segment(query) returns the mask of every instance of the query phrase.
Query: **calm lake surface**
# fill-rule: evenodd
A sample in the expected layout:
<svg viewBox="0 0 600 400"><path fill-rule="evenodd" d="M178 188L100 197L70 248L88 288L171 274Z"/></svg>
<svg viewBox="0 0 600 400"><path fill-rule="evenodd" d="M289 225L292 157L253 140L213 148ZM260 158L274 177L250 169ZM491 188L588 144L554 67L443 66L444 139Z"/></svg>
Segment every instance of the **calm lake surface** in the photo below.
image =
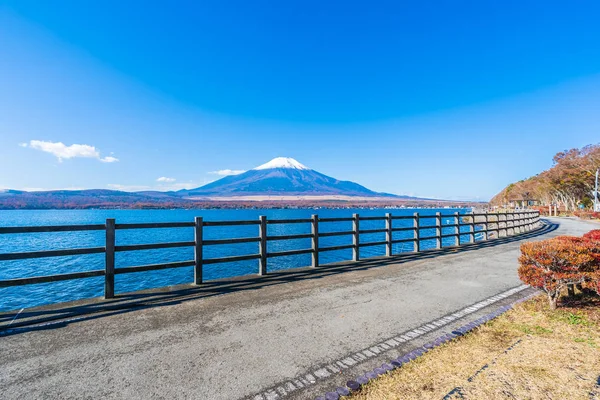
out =
<svg viewBox="0 0 600 400"><path fill-rule="evenodd" d="M313 213L323 217L350 217L354 212L364 216L382 216L387 212L397 215L411 215L418 211L421 216L421 226L435 225L434 218L423 218L439 211L443 214L464 213L471 211L466 209L284 209L275 210L245 209L241 210L52 210L0 211L0 226L26 226L92 224L103 224L107 218L115 218L117 223L165 222L192 222L195 216L202 216L205 221L240 220L258 219L261 214L271 219L309 218ZM6 288L0 288L0 312L59 302L103 296L104 276L83 279ZM69 232L17 234L0 234L0 253L5 253L104 246L105 231ZM42 258L26 260L0 261L0 280L104 269L104 253L77 256ZM115 275L115 290L117 294L139 290L188 283L194 278L192 266L165 270ZM194 241L193 228L117 230L116 245ZM193 260L193 248L181 248L122 252L116 253L116 268L189 260ZM204 265L204 280L210 280L258 273L258 260L240 262ZM204 227L204 239L220 239L258 236L258 226L237 226L233 227ZM257 242L232 245L204 246L204 258L210 258L258 253ZM311 254L269 258L268 271L280 270L311 265ZM268 235L282 235L310 233L310 224L268 224ZM311 248L311 239L268 241L268 252ZM320 264L351 259L352 252L348 249L320 253ZM320 223L319 232L351 231L351 222ZM351 244L352 236L320 237L320 247ZM361 247L361 258L385 255L385 246ZM385 233L361 234L361 242L385 241ZM361 221L360 229L384 228L384 221ZM394 244L394 253L413 251L412 243ZM394 227L412 226L412 220L394 220ZM422 240L421 249L435 248L435 240ZM412 237L412 231L394 233L393 239ZM435 235L434 229L421 229L421 237ZM444 238L444 245L454 245L454 238ZM442 218L442 224L453 224L453 218ZM454 227L443 228L443 234L452 233ZM468 242L468 235L461 235L461 242ZM460 232L467 232L469 227L462 227Z"/></svg>

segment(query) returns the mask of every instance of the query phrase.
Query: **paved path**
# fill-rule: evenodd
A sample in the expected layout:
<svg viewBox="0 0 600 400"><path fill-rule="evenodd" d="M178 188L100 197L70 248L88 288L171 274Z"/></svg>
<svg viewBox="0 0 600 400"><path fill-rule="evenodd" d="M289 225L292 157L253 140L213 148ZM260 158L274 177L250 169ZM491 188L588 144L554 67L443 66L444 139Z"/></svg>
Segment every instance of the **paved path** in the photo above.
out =
<svg viewBox="0 0 600 400"><path fill-rule="evenodd" d="M248 289L215 296L202 295L201 291L163 303L168 305L122 309L97 318L84 315L81 320L0 334L0 392L3 398L166 398L233 399L251 396L299 376L393 336L514 288L520 285L516 272L519 240L474 250L449 252L435 257L409 258L384 265L383 261L363 263L349 267L329 268L322 272L300 275L297 280L281 283L286 279L264 280ZM568 219L549 219L561 225L556 230L544 235L581 234L598 226ZM298 390L292 395L297 398L314 398L315 390Z"/></svg>

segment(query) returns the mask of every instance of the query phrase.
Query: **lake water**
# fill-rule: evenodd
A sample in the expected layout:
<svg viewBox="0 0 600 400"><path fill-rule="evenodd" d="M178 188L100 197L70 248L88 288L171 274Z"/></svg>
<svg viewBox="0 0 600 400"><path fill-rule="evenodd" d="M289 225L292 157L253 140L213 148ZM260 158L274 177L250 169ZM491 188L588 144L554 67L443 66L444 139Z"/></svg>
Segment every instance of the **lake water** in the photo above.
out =
<svg viewBox="0 0 600 400"><path fill-rule="evenodd" d="M412 215L415 211L420 213L422 226L435 225L435 220L423 216L432 216L438 211L445 215L457 212L463 214L469 211L464 209L272 209L246 209L242 210L50 210L0 211L0 226L21 226L103 224L107 218L115 218L117 223L165 222L192 222L195 216L202 216L205 221L238 220L252 220L264 214L269 219L309 218L313 213L322 217L350 217L354 212L364 216L382 216L387 212L397 215ZM72 300L103 296L104 276L84 279L6 288L0 288L0 311L5 311ZM10 234L0 235L0 253L5 253L104 246L105 231ZM5 261L0 261L0 280L104 269L104 254L88 255ZM120 293L187 283L193 280L193 267L115 275L115 292ZM117 230L116 245L194 241L193 228ZM193 260L193 248L181 248L122 252L116 253L116 268L189 260ZM204 265L204 280L210 280L258 273L258 260L240 262ZM204 227L204 239L258 237L258 225L227 227ZM257 242L232 245L204 246L204 258L211 258L259 253ZM311 254L269 258L268 271L280 270L311 265ZM310 233L310 224L268 224L268 235L282 235ZM268 241L268 252L311 248L311 239ZM320 253L320 264L351 259L352 251L348 249ZM320 247L351 244L352 236L320 237ZM352 230L351 222L320 223L319 232L327 232ZM385 246L361 247L361 258L385 255ZM385 233L361 234L361 242L385 241ZM384 228L384 221L361 221L360 229ZM413 251L412 242L394 244L394 253ZM413 237L412 231L394 232L393 239ZM435 240L422 240L421 249L435 248ZM393 227L412 226L412 220L396 220ZM434 229L421 229L421 237L435 235ZM443 246L454 245L454 238L444 238ZM453 218L443 218L442 225L454 223ZM454 227L443 228L443 234L452 233ZM462 234L460 242L467 242L470 236ZM469 227L462 227L460 232L467 232Z"/></svg>

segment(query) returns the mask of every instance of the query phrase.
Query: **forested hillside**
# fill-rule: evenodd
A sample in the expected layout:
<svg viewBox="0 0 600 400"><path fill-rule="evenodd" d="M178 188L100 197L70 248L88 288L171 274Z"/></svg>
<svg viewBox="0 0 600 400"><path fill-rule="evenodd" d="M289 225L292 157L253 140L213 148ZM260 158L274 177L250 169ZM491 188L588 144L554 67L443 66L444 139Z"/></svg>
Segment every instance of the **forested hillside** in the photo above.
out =
<svg viewBox="0 0 600 400"><path fill-rule="evenodd" d="M572 149L557 153L553 159L553 166L537 175L509 185L492 199L491 204L500 206L516 200L537 200L541 205L556 204L566 211L575 211L581 203L587 208L592 207L595 176L596 171L600 166L600 144L586 146L580 149Z"/></svg>

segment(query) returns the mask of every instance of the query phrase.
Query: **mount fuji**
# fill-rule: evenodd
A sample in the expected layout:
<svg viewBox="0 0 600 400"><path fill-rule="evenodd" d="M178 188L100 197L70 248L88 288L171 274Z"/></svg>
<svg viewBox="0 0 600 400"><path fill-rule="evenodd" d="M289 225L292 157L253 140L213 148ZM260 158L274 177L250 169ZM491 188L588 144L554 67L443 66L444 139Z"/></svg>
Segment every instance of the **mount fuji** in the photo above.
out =
<svg viewBox="0 0 600 400"><path fill-rule="evenodd" d="M183 190L176 193L183 196L204 197L231 197L254 196L328 196L397 197L393 195L375 192L359 184L349 181L343 181L330 177L305 166L293 158L283 157L278 157L264 164L238 175L231 175L195 189Z"/></svg>

